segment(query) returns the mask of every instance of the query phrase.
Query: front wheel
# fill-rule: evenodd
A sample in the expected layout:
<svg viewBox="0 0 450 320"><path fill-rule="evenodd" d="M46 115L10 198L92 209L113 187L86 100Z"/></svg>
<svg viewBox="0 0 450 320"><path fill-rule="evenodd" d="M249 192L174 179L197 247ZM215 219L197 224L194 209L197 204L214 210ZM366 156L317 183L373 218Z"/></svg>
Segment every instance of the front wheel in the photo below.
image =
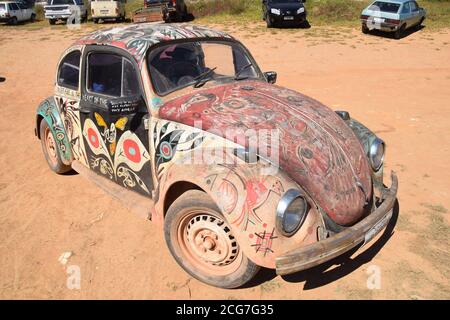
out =
<svg viewBox="0 0 450 320"><path fill-rule="evenodd" d="M253 278L260 268L247 258L240 248L229 226L222 216L216 205L206 193L198 190L189 190L178 198L170 207L166 216L164 226L166 242L170 251L179 265L192 276L210 285L223 288L234 288L242 286Z"/></svg>
<svg viewBox="0 0 450 320"><path fill-rule="evenodd" d="M369 28L364 24L363 23L361 29L363 34L368 34L369 32Z"/></svg>
<svg viewBox="0 0 450 320"><path fill-rule="evenodd" d="M61 159L61 156L58 149L56 140L47 122L43 119L40 124L40 134L42 149L45 156L47 162L51 170L59 174L65 173L71 170L70 166L64 164Z"/></svg>
<svg viewBox="0 0 450 320"><path fill-rule="evenodd" d="M49 19L49 24L51 25L55 25L56 21L55 19Z"/></svg>

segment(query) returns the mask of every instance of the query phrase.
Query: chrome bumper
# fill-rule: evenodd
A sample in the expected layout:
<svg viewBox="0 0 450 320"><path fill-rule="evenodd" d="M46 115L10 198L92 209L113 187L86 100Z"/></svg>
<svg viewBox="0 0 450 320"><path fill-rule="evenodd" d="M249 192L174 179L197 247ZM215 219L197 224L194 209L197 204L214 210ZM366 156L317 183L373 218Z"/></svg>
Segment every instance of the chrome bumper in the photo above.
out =
<svg viewBox="0 0 450 320"><path fill-rule="evenodd" d="M382 195L383 202L368 216L353 226L346 229L326 239L317 242L313 244L298 248L288 252L283 255L276 258L276 272L280 275L284 275L304 270L316 266L332 259L348 251L362 243L365 244L374 238L379 232L385 228L392 216L392 213L396 200L398 185L398 180L396 174L392 171L391 176L392 184L390 188L383 188Z"/></svg>

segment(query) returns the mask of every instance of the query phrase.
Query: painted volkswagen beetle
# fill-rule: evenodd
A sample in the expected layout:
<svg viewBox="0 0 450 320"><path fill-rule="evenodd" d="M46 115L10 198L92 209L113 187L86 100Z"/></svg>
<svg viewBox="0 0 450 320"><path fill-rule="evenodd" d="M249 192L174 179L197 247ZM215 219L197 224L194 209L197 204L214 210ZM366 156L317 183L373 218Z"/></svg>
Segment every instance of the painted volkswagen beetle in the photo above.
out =
<svg viewBox="0 0 450 320"><path fill-rule="evenodd" d="M335 112L305 95L275 85L276 72L262 72L248 50L230 35L199 26L140 24L98 31L83 38L64 52L57 69L55 93L37 107L36 134L41 141L44 154L50 168L58 174L72 169L89 178L135 211L163 226L167 245L179 265L194 277L211 285L227 288L239 287L250 280L261 266L276 269L278 274L288 274L318 265L370 240L385 227L391 217L397 191L397 176L392 172L390 189L383 184L384 142L345 111Z"/></svg>

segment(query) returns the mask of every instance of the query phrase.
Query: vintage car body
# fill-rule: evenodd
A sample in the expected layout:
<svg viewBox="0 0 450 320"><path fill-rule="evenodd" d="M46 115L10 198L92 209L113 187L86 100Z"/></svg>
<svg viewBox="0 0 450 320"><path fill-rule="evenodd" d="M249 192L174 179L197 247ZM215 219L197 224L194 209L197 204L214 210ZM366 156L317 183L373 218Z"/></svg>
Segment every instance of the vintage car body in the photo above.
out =
<svg viewBox="0 0 450 320"><path fill-rule="evenodd" d="M81 39L64 53L58 69L55 93L38 107L36 121L36 134L41 140L49 166L56 172L63 172L73 168L160 225L165 225L166 240L178 263L196 278L213 285L230 288L242 285L256 273L258 266L277 269L278 274L292 273L324 262L369 240L385 227L391 216L397 192L397 177L393 174L390 190L383 185L384 143L368 129L344 112L334 112L320 103L297 92L274 85L275 73L262 73L248 51L230 35L199 26L156 24L138 24L98 31ZM230 46L251 62L240 70L251 67L252 77L217 79L183 86L160 93L155 78L158 71L153 65L153 57L173 56L177 46L186 45L204 48L208 45ZM104 94L98 94L90 87L91 69L100 74L106 58L97 60L97 55L108 54L121 57L122 65L132 66L139 89L139 97L122 95L116 99ZM174 241L183 242L184 233L176 235L171 228L178 220L181 227L184 218L176 215L189 207L190 200L193 208L200 202L216 211L213 218L191 219L186 232L200 224L199 238L191 239L205 252L205 256L185 258ZM230 139L226 130L233 132L235 138L246 134L243 130L267 131L276 132L279 143L269 146L271 156L262 154L259 148L257 158L250 158L250 144L248 140ZM227 268L235 263L237 254L241 262L232 273ZM79 70L78 80L68 81L74 70ZM215 266L203 268L197 258ZM296 221L289 223L284 219L292 213ZM287 226L295 226L294 230L287 231ZM122 72L122 93L125 84Z"/></svg>
<svg viewBox="0 0 450 320"><path fill-rule="evenodd" d="M407 29L421 25L425 19L426 15L426 11L418 5L416 1L412 0L388 0L384 1L375 1L361 12L362 33L366 33L373 29L388 32L393 32L396 39L400 39Z"/></svg>

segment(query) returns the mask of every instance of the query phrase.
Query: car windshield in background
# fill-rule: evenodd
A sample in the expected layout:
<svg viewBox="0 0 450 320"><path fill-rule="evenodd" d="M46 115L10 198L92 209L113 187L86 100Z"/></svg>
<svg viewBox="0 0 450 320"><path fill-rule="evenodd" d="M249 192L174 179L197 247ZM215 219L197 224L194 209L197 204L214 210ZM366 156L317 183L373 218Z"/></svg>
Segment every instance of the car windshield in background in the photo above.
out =
<svg viewBox="0 0 450 320"><path fill-rule="evenodd" d="M179 89L189 86L199 87L209 81L226 81L241 80L249 78L258 78L259 74L256 67L246 52L239 44L235 43L211 41L188 41L180 43L166 45L155 49L148 55L148 66L152 82L156 92L160 95L164 95Z"/></svg>
<svg viewBox="0 0 450 320"><path fill-rule="evenodd" d="M400 4L396 3L391 3L387 2L375 1L369 8L369 10L386 12L389 13L397 13L400 7Z"/></svg>
<svg viewBox="0 0 450 320"><path fill-rule="evenodd" d="M302 1L300 0L272 0L269 2L276 3L298 3Z"/></svg>
<svg viewBox="0 0 450 320"><path fill-rule="evenodd" d="M74 3L74 1L72 0L53 0L51 4L54 5L73 5Z"/></svg>

